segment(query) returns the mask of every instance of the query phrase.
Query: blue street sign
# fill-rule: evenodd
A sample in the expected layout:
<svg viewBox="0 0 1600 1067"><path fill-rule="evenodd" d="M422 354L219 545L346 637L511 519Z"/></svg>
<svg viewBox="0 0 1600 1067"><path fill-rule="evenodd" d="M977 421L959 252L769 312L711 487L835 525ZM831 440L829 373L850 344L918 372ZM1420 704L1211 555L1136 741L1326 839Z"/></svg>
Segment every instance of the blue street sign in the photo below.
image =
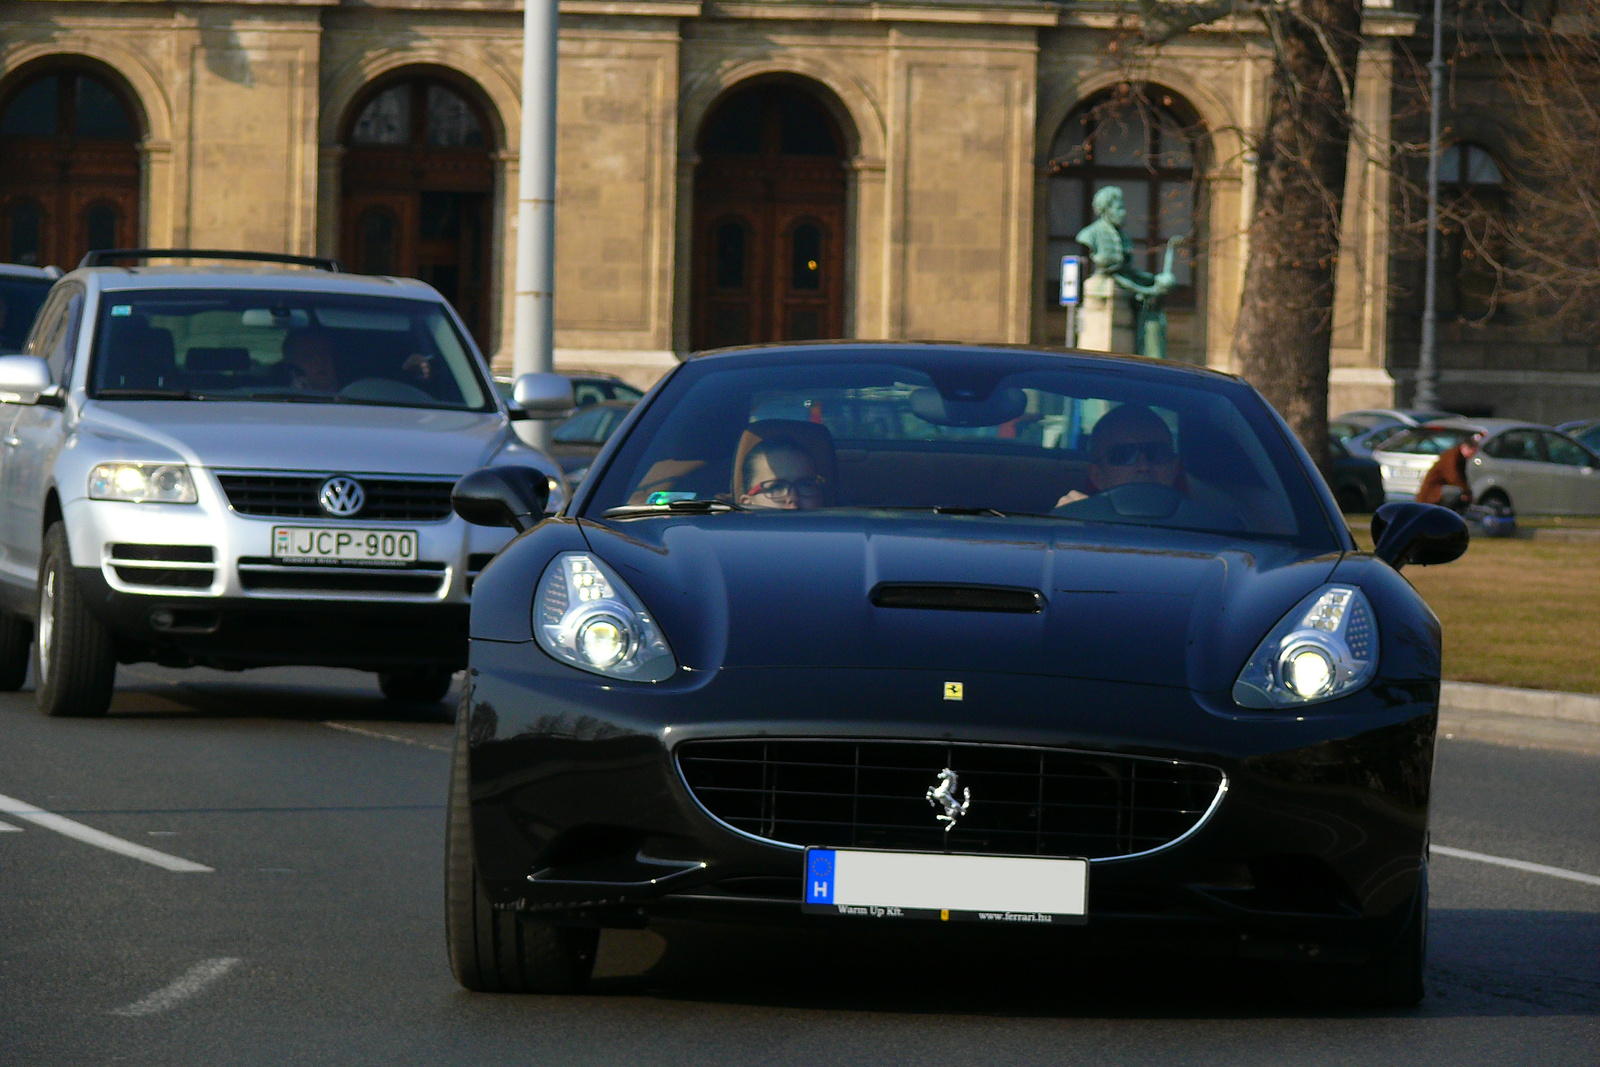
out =
<svg viewBox="0 0 1600 1067"><path fill-rule="evenodd" d="M1064 255L1061 260L1060 305L1066 307L1079 305L1081 299L1081 257L1074 255Z"/></svg>

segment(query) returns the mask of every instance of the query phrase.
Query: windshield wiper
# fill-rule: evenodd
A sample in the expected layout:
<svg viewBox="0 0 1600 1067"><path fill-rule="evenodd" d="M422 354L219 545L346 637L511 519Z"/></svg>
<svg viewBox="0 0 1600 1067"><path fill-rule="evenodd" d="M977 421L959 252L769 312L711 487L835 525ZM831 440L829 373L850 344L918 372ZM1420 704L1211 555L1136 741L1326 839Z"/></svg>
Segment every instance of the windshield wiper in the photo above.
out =
<svg viewBox="0 0 1600 1067"><path fill-rule="evenodd" d="M706 514L748 510L741 505L721 500L710 499L708 500L679 500L661 504L625 505L607 509L602 515L606 518L629 518L671 514Z"/></svg>
<svg viewBox="0 0 1600 1067"><path fill-rule="evenodd" d="M192 392L186 389L139 388L124 387L98 388L95 393L95 399L158 399L181 400L205 400L210 398L205 395Z"/></svg>
<svg viewBox="0 0 1600 1067"><path fill-rule="evenodd" d="M880 504L876 505L840 505L837 510L866 510L930 512L943 515L1010 517L1014 514L990 507L976 506L932 505L934 506Z"/></svg>

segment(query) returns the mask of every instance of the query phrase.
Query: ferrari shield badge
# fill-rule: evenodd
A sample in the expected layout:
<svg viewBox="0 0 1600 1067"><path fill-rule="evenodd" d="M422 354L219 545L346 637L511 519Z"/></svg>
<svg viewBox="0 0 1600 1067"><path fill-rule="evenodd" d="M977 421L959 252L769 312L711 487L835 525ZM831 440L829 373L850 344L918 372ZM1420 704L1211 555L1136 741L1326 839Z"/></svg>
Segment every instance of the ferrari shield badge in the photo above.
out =
<svg viewBox="0 0 1600 1067"><path fill-rule="evenodd" d="M960 701L964 699L964 683L957 681L948 681L944 683L943 694L945 700L949 700Z"/></svg>

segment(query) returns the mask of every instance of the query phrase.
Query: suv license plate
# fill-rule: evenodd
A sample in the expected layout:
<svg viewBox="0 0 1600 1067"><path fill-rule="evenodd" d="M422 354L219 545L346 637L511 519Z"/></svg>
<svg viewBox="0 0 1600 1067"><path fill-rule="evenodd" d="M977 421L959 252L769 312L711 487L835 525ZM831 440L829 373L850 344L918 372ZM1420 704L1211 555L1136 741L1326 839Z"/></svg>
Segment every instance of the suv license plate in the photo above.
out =
<svg viewBox="0 0 1600 1067"><path fill-rule="evenodd" d="M806 879L801 911L808 913L893 918L1048 924L1081 924L1087 921L1088 860L1077 858L915 853L809 847L806 853Z"/></svg>
<svg viewBox="0 0 1600 1067"><path fill-rule="evenodd" d="M418 536L415 530L386 530L310 527L274 526L273 531L273 559L291 562L325 562L367 564L399 564L412 563L418 561Z"/></svg>

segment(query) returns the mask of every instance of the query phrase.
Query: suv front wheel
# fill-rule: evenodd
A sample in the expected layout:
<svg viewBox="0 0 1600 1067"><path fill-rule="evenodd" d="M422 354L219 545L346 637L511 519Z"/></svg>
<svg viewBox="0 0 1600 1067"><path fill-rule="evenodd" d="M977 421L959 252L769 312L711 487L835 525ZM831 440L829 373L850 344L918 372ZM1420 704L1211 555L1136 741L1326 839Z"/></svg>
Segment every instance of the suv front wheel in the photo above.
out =
<svg viewBox="0 0 1600 1067"><path fill-rule="evenodd" d="M38 588L39 612L35 646L36 701L40 710L48 716L97 717L105 714L111 701L117 660L110 632L88 610L72 564L64 525L56 523L45 533Z"/></svg>

